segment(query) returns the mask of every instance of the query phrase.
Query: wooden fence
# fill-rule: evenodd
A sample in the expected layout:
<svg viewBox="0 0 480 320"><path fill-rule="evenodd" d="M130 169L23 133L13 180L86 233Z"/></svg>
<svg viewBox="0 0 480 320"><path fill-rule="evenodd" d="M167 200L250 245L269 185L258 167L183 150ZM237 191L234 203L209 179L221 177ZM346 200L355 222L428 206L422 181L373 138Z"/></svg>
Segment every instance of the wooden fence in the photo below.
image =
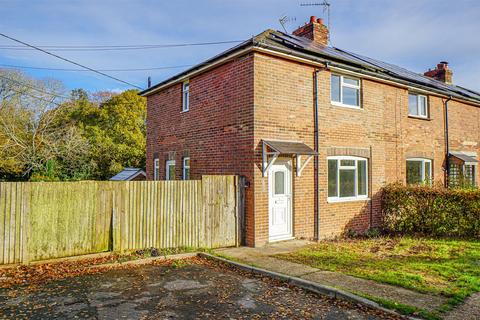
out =
<svg viewBox="0 0 480 320"><path fill-rule="evenodd" d="M90 181L84 182L9 183L0 183L0 264L23 263L40 260L108 251L126 251L151 247L159 248L198 247L213 248L239 245L243 203L241 179L236 176L204 176L201 180L179 181L103 182Z"/></svg>

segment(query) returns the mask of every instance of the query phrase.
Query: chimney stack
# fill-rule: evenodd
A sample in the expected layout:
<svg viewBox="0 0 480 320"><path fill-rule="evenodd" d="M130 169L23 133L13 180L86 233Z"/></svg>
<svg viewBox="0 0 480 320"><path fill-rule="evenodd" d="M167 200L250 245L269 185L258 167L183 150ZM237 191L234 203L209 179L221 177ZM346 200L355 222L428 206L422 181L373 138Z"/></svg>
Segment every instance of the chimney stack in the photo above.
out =
<svg viewBox="0 0 480 320"><path fill-rule="evenodd" d="M327 27L323 24L323 20L320 18L317 19L315 16L311 16L310 22L299 28L293 31L293 35L306 38L311 40L316 43L327 46L329 41L329 31Z"/></svg>
<svg viewBox="0 0 480 320"><path fill-rule="evenodd" d="M439 81L441 81L447 84L452 84L453 71L448 67L448 62L444 61L441 61L434 70L430 70L424 73L424 75L435 79Z"/></svg>

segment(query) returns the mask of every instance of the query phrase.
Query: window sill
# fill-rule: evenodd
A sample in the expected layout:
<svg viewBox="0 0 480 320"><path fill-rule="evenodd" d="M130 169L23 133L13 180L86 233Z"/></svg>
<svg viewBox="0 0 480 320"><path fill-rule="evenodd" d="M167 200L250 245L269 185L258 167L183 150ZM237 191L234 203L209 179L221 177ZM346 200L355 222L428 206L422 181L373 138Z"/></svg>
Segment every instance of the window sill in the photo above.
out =
<svg viewBox="0 0 480 320"><path fill-rule="evenodd" d="M339 107L348 108L350 109L363 110L363 108L359 106L350 105L344 104L339 102L331 101L331 105Z"/></svg>
<svg viewBox="0 0 480 320"><path fill-rule="evenodd" d="M371 199L367 197L363 197L361 198L329 198L327 199L327 203L334 203L351 202L368 201Z"/></svg>
<svg viewBox="0 0 480 320"><path fill-rule="evenodd" d="M431 121L432 119L428 117L417 116L413 115L408 115L408 118L416 119L420 120Z"/></svg>
<svg viewBox="0 0 480 320"><path fill-rule="evenodd" d="M189 109L187 110L182 110L181 113L185 113L189 111Z"/></svg>

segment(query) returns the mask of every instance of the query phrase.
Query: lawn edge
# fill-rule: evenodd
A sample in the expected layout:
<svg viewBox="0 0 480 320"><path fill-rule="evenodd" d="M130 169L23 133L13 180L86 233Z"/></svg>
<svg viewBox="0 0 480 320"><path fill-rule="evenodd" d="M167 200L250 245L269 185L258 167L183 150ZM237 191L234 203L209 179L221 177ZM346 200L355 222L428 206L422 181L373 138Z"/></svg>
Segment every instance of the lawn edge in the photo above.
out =
<svg viewBox="0 0 480 320"><path fill-rule="evenodd" d="M348 301L361 304L390 314L413 320L418 320L421 319L399 313L394 310L385 308L378 303L369 299L332 287L295 277L286 275L249 265L240 262L227 259L207 253L201 252L197 256L207 259L222 262L252 273L261 275L286 282L293 285L308 291L322 295L328 296L334 298Z"/></svg>

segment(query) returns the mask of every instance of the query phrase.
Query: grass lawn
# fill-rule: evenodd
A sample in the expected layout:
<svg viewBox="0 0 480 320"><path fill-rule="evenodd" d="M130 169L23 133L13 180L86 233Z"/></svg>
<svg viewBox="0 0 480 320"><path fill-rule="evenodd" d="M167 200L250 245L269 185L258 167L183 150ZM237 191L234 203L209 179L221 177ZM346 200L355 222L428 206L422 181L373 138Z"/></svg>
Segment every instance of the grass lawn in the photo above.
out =
<svg viewBox="0 0 480 320"><path fill-rule="evenodd" d="M405 238L386 238L327 241L305 248L293 253L277 255L276 257L294 262L301 263L324 270L332 271L403 287L426 293L440 294L450 298L449 303L445 308L445 310L462 301L469 295L480 290L480 241L435 240L403 237Z"/></svg>

